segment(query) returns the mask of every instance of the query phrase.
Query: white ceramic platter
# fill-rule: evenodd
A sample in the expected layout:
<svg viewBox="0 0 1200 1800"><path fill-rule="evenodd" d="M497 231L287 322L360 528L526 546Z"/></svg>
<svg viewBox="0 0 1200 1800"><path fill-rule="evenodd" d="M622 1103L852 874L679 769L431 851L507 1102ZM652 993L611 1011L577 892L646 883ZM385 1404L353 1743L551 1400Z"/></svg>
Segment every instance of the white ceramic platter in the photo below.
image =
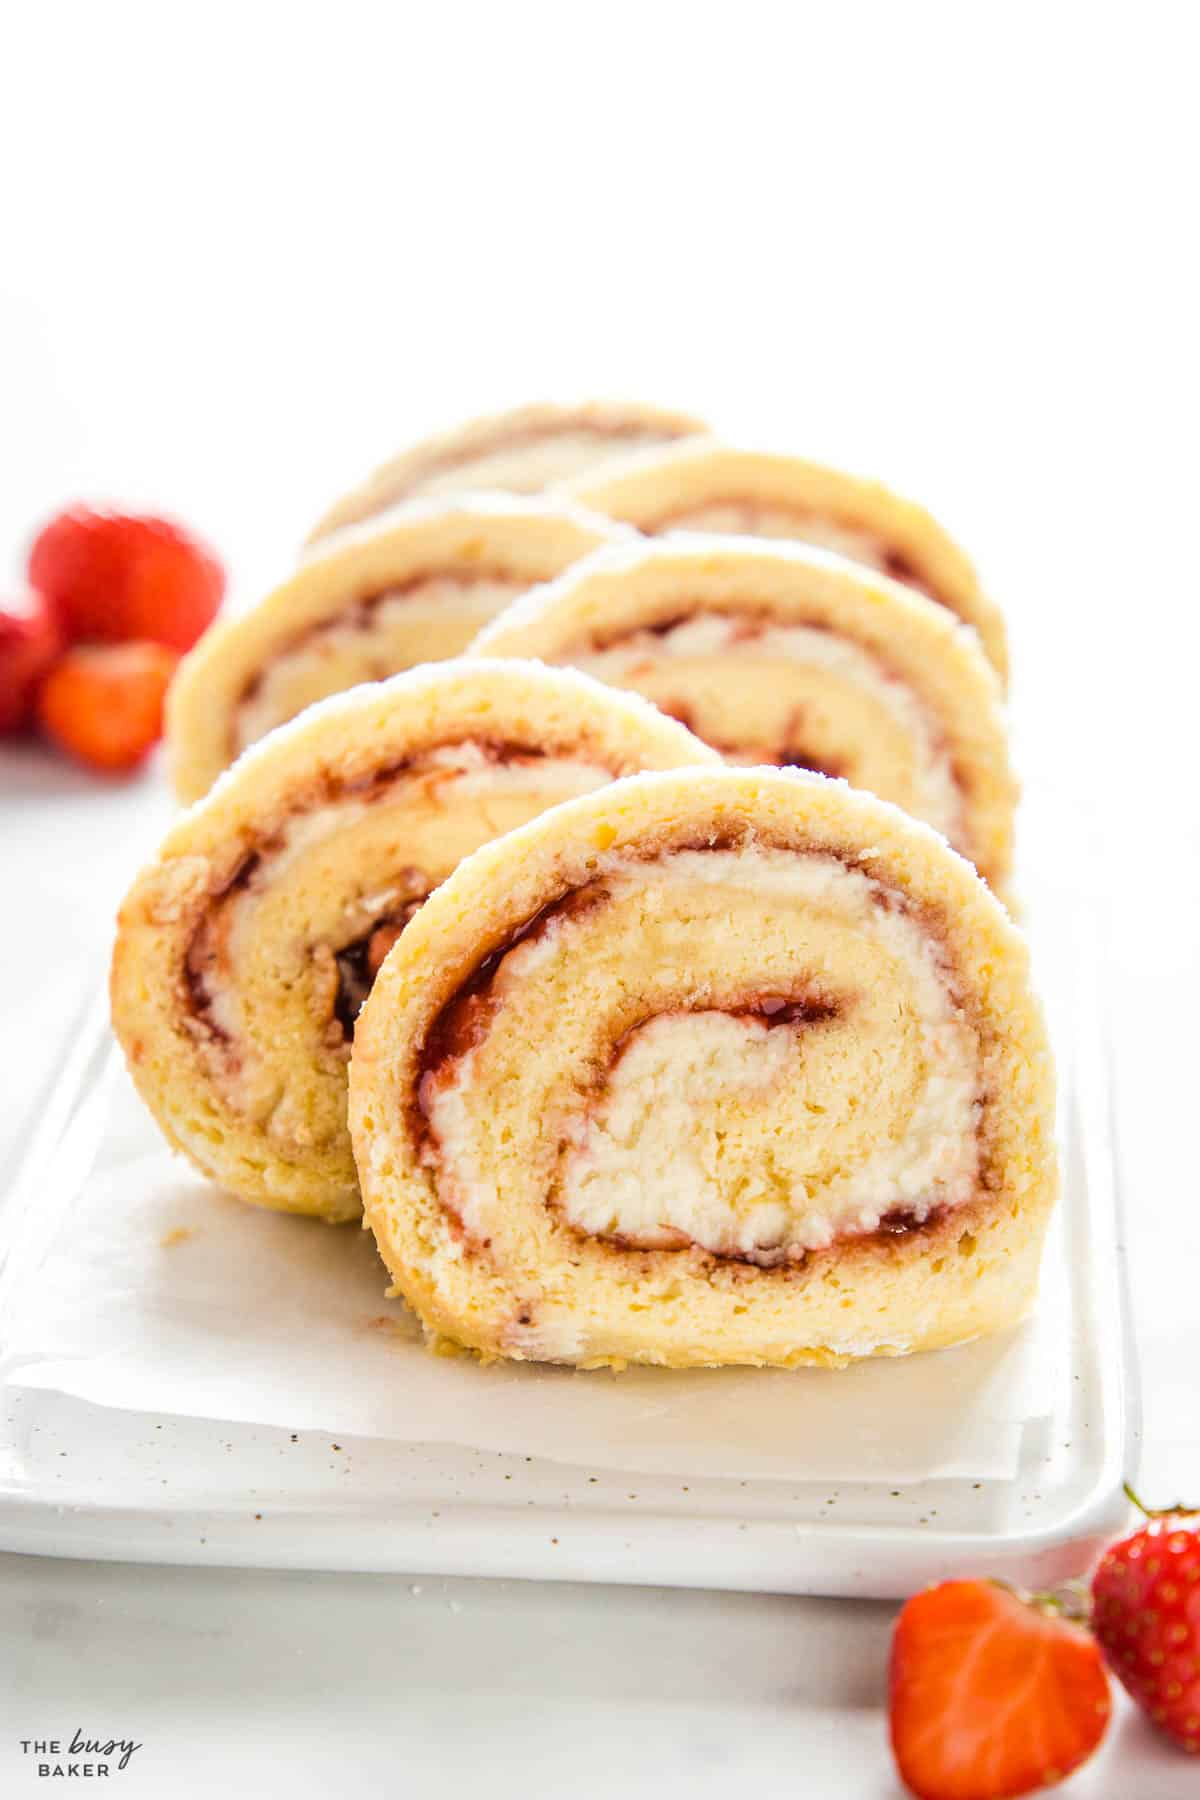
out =
<svg viewBox="0 0 1200 1800"><path fill-rule="evenodd" d="M48 1555L181 1563L558 1578L897 1598L934 1579L971 1571L1042 1584L1076 1571L1125 1516L1120 1482L1130 1471L1137 1434L1103 1022L1099 1009L1102 958L1087 910L1074 895L1041 900L1034 948L1060 1060L1064 1197L1046 1255L1052 1317L1043 1308L1037 1329L1051 1332L1044 1397L1021 1435L1015 1463L1001 1479L946 1478L902 1484L863 1480L723 1479L625 1470L440 1444L406 1442L303 1431L126 1411L27 1386L5 1388L0 1419L0 1548ZM0 1243L9 1246L3 1281L9 1294L35 1280L38 1211L83 1191L103 1137L108 1034L99 1019L82 1033L19 1178L0 1213ZM887 1364L888 1402L901 1412L913 1402L915 1361Z"/></svg>

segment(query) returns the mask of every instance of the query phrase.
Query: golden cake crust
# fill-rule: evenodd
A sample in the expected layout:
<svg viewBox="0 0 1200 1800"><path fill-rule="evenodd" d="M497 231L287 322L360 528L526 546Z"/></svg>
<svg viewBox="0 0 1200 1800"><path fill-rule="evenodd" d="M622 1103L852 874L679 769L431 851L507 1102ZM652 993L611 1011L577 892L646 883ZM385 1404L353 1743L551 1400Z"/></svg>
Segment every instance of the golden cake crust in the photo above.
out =
<svg viewBox="0 0 1200 1800"><path fill-rule="evenodd" d="M898 682L915 705L922 736L954 785L952 825L921 811L921 785L902 768L899 753L911 747L879 704L844 720L847 747L860 753L859 768L824 769L867 787L872 766L886 784L877 791L942 828L999 893L1006 894L1011 871L1017 784L1011 767L999 681L975 637L952 613L909 588L833 554L804 545L692 534L602 547L556 578L519 598L480 632L470 649L478 654L532 656L554 663L572 663L647 695L725 751L774 715L825 710L823 691L834 685L818 663L813 670L810 699L794 710L788 701L787 664L736 633L804 626L867 657L890 689ZM678 621L708 618L735 622L735 642L690 667L656 655L664 631ZM628 670L605 676L604 659L591 653L625 641L647 643L646 655L633 651ZM755 758L742 749L732 761L775 761L768 748ZM806 727L802 716L793 734L802 740ZM877 744L861 734L882 733Z"/></svg>
<svg viewBox="0 0 1200 1800"><path fill-rule="evenodd" d="M537 493L581 463L591 466L634 449L653 447L707 431L692 415L643 403L616 401L592 401L573 404L536 403L480 418L434 436L388 460L331 507L311 533L310 542L405 499L432 492L499 490ZM536 452L536 462L509 460L513 451ZM555 451L566 442L574 448L569 458Z"/></svg>
<svg viewBox="0 0 1200 1800"><path fill-rule="evenodd" d="M1035 1288L1042 1238L1057 1188L1053 1071L1040 1010L1030 990L1025 942L984 883L935 833L883 802L824 778L789 772L722 768L640 776L560 807L466 860L430 901L386 960L360 1019L351 1074L351 1124L368 1222L396 1284L430 1331L490 1356L604 1363L827 1365L948 1345L1012 1324L1026 1312ZM555 943L538 935L560 914L602 951L605 911L591 897L627 869L721 851L722 846L765 855L824 859L879 894L880 917L897 913L927 936L979 1047L982 1162L976 1191L964 1203L891 1230L888 1223L773 1267L705 1251L696 1241L671 1248L622 1247L618 1236L580 1233L527 1175L544 1147L528 1123L542 1082L548 1121L571 1033L589 1031L598 1000L586 964L564 956L558 1015L530 1025L520 1007L538 1002ZM484 1238L441 1143L430 1149L431 1105L447 1091L441 1070L477 1067L508 1007L525 1030L510 1112L492 1095L495 1197ZM720 950L721 929L684 923L656 891L646 902L647 942L690 944L697 969ZM637 965L637 930L612 949L613 1029L662 974L657 960ZM759 942L786 946L788 933L765 900ZM724 934L752 963L754 933ZM682 978L677 1005L692 1004Z"/></svg>
<svg viewBox="0 0 1200 1800"><path fill-rule="evenodd" d="M976 630L1003 684L1008 682L1008 656L1005 623L1000 609L988 598L968 557L928 511L877 481L798 457L731 447L710 439L697 439L631 458L618 467L560 484L559 492L654 536L675 529L699 528L695 519L714 507L746 515L742 523L725 522L718 529L759 535L752 516L758 508L770 515L761 529L771 538L792 536L787 518L795 516L797 537L803 540L805 519L875 540L884 557L883 572L904 570L902 579L914 582Z"/></svg>
<svg viewBox="0 0 1200 1800"><path fill-rule="evenodd" d="M474 658L430 666L329 698L254 746L168 832L155 859L139 875L120 910L111 977L112 1019L135 1083L170 1142L205 1172L248 1201L336 1220L359 1215L357 1185L345 1123L346 1043L337 1026L338 952L422 900L465 851L568 794L634 770L716 761L712 751L650 706L568 671Z"/></svg>
<svg viewBox="0 0 1200 1800"><path fill-rule="evenodd" d="M323 540L288 579L248 611L217 623L182 662L167 698L167 741L174 785L182 802L197 800L240 751L239 711L265 678L315 634L321 634L321 654L299 668L292 689L281 693L275 715L257 720L252 738L328 694L420 663L459 654L489 615L516 593L556 575L577 558L621 532L613 522L571 504L496 495L470 500L415 501ZM369 631L351 632L343 643L328 636L381 596L411 593L416 609L410 624L399 623L385 640Z"/></svg>

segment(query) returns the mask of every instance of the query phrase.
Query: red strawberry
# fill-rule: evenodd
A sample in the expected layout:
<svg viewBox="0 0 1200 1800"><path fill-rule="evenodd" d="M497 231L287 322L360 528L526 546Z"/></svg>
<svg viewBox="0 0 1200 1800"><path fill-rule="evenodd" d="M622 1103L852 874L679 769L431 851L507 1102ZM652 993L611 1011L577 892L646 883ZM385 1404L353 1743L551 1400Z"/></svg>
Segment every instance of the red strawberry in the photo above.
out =
<svg viewBox="0 0 1200 1800"><path fill-rule="evenodd" d="M1093 1628L1111 1668L1133 1698L1163 1732L1187 1751L1200 1752L1200 1535L1194 1510L1179 1508L1156 1511L1145 1508L1127 1488L1131 1499L1146 1515L1147 1522L1104 1552L1092 1578Z"/></svg>
<svg viewBox="0 0 1200 1800"><path fill-rule="evenodd" d="M94 511L81 505L64 512L47 524L35 539L29 558L29 580L44 595L71 639L112 641L151 640L184 652L192 647L214 617L224 596L224 570L210 551L182 528L164 519Z"/></svg>
<svg viewBox="0 0 1200 1800"><path fill-rule="evenodd" d="M1111 1711L1109 1685L1099 1650L1086 1629L1064 1616L1051 1599L1037 1601L992 1581L960 1580L943 1583L911 1598L900 1612L893 1637L890 1670L890 1723L892 1746L901 1775L917 1800L1010 1800L1062 1781L1094 1752L1106 1729Z"/></svg>
<svg viewBox="0 0 1200 1800"><path fill-rule="evenodd" d="M18 732L31 722L37 689L62 647L61 636L56 623L40 597L33 595L21 611L0 610L0 733Z"/></svg>
<svg viewBox="0 0 1200 1800"><path fill-rule="evenodd" d="M38 717L47 735L76 759L108 773L125 773L136 767L162 735L165 692L179 660L175 652L155 643L133 643L110 646L81 646L68 651L49 674L38 696Z"/></svg>

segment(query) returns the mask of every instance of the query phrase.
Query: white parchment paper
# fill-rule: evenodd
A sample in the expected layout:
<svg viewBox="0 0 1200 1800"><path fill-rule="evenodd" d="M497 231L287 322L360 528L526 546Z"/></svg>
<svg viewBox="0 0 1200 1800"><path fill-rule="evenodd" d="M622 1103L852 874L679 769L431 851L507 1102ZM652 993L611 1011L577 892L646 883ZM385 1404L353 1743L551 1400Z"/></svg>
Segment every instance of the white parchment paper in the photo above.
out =
<svg viewBox="0 0 1200 1800"><path fill-rule="evenodd" d="M82 1108L13 1225L0 1324L0 1377L18 1386L55 1390L106 1407L471 1447L613 1469L715 1476L907 1483L939 1477L1007 1479L1017 1467L1022 1435L1046 1415L1065 1375L1067 1292L1058 1238L1051 1244L1039 1315L1017 1331L954 1351L863 1365L847 1371L574 1371L430 1356L404 1305L384 1298L387 1279L369 1234L249 1208L196 1178L162 1144L122 1073L112 1068Z"/></svg>

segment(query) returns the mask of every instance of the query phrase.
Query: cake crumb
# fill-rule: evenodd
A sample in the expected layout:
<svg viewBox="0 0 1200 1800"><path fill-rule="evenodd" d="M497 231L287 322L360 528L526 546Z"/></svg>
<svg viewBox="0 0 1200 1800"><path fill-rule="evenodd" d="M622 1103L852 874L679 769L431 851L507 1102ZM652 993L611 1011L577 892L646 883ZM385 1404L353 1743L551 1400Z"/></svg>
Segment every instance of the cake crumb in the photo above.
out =
<svg viewBox="0 0 1200 1800"><path fill-rule="evenodd" d="M174 1247L188 1240L195 1235L195 1228L188 1226L177 1226L165 1233L160 1239L160 1247L165 1249Z"/></svg>

